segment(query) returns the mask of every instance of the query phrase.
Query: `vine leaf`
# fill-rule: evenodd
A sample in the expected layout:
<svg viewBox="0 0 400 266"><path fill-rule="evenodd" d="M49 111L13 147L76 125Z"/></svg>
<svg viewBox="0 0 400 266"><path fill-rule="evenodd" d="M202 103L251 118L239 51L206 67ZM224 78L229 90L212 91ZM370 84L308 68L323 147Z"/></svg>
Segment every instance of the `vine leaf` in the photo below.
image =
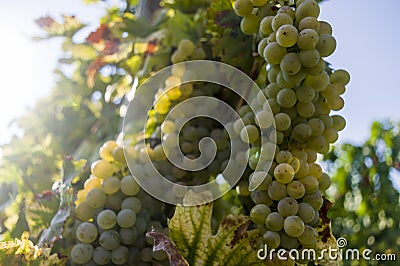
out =
<svg viewBox="0 0 400 266"><path fill-rule="evenodd" d="M320 255L322 250L326 250L333 249L339 250L338 248L337 241L333 234L330 220L327 216L328 211L333 205L329 200L325 199L323 205L320 211L320 224L317 229L317 245L316 252L318 253L317 258L318 258L314 264L321 265L335 266L339 265L340 259L334 260L329 256L328 257L328 252L324 252L322 258Z"/></svg>
<svg viewBox="0 0 400 266"><path fill-rule="evenodd" d="M66 265L66 257L60 259L57 254L51 254L51 249L49 248L43 249L36 246L29 240L29 235L26 231L21 235L21 239L16 239L13 241L4 242L0 242L0 265L7 265L11 266L24 265L52 266L61 265Z"/></svg>
<svg viewBox="0 0 400 266"><path fill-rule="evenodd" d="M62 173L62 182L58 188L58 191L60 199L60 203L58 211L52 219L50 225L48 229L44 230L39 240L39 247L47 246L51 245L55 241L61 238L65 221L70 216L71 208L73 205L73 193L72 184L74 180L84 172L87 165L86 160L73 161L72 157L66 157L63 162Z"/></svg>
<svg viewBox="0 0 400 266"><path fill-rule="evenodd" d="M240 265L255 265L260 263L257 257L257 251L260 243L261 237L258 230L246 231L250 221L249 217L241 216L235 217L231 215L228 216L222 221L216 234L212 234L211 226L212 210L213 203L208 201L212 195L208 192L199 194L189 191L185 196L183 204L203 204L201 205L184 207L179 205L176 208L174 216L168 221L168 226L170 230L170 236L180 253L190 265L202 266L203 265L227 265L231 266ZM208 202L204 204L201 203Z"/></svg>

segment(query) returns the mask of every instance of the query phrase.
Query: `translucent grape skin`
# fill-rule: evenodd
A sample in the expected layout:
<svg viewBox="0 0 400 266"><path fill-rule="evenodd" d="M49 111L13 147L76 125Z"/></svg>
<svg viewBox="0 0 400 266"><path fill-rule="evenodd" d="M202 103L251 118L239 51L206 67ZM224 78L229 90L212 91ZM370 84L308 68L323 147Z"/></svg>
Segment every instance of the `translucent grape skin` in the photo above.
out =
<svg viewBox="0 0 400 266"><path fill-rule="evenodd" d="M298 237L303 234L305 226L304 222L303 221L300 217L296 216L289 216L285 218L284 223L284 229L286 233L287 234L292 237Z"/></svg>
<svg viewBox="0 0 400 266"><path fill-rule="evenodd" d="M94 250L93 259L94 262L99 265L108 265L111 259L111 253L110 251L103 248L104 247L99 246Z"/></svg>
<svg viewBox="0 0 400 266"><path fill-rule="evenodd" d="M278 201L283 198L287 195L286 186L286 185L279 183L279 182L275 180L273 181L272 181L268 188L268 194L271 199Z"/></svg>
<svg viewBox="0 0 400 266"><path fill-rule="evenodd" d="M104 231L100 236L99 242L101 246L107 250L111 251L117 249L120 244L120 238L119 233L114 230L110 230L108 231Z"/></svg>
<svg viewBox="0 0 400 266"><path fill-rule="evenodd" d="M284 218L280 213L276 212L273 212L269 214L266 219L266 225L268 230L275 231L280 231L284 226Z"/></svg>
<svg viewBox="0 0 400 266"><path fill-rule="evenodd" d="M135 224L136 220L136 214L130 209L123 209L118 213L117 217L117 221L118 225L122 228L127 228L131 227Z"/></svg>
<svg viewBox="0 0 400 266"><path fill-rule="evenodd" d="M79 241L83 243L91 243L96 240L98 233L96 226L93 224L88 222L84 222L80 224L76 230L76 236Z"/></svg>
<svg viewBox="0 0 400 266"><path fill-rule="evenodd" d="M269 249L274 249L278 248L280 244L281 238L279 233L274 231L267 231L263 234L263 238L265 245L266 243Z"/></svg>
<svg viewBox="0 0 400 266"><path fill-rule="evenodd" d="M291 197L298 199L302 198L305 194L305 190L304 186L301 182L297 180L294 180L287 184L287 194Z"/></svg>
<svg viewBox="0 0 400 266"><path fill-rule="evenodd" d="M80 264L84 264L90 261L93 255L94 251L93 247L91 244L81 243L77 243L71 250L71 258L73 262Z"/></svg>
<svg viewBox="0 0 400 266"><path fill-rule="evenodd" d="M111 252L111 259L114 264L118 265L122 265L126 263L128 261L129 251L127 247L120 245L122 246L120 246Z"/></svg>
<svg viewBox="0 0 400 266"><path fill-rule="evenodd" d="M298 210L298 204L296 200L294 198L290 197L285 197L279 201L278 204L277 208L279 213L284 217L292 216L297 214Z"/></svg>
<svg viewBox="0 0 400 266"><path fill-rule="evenodd" d="M274 172L274 176L278 182L283 183L281 184L286 184L292 181L294 177L295 173L294 170L290 164L284 163L282 163L275 167Z"/></svg>
<svg viewBox="0 0 400 266"><path fill-rule="evenodd" d="M270 208L267 205L263 204L257 204L251 209L250 214L250 219L256 224L264 224L266 220L267 217L271 212Z"/></svg>
<svg viewBox="0 0 400 266"><path fill-rule="evenodd" d="M111 229L112 228L116 225L117 221L117 216L114 211L110 210L104 210L100 212L97 217L97 223L99 227L105 230Z"/></svg>

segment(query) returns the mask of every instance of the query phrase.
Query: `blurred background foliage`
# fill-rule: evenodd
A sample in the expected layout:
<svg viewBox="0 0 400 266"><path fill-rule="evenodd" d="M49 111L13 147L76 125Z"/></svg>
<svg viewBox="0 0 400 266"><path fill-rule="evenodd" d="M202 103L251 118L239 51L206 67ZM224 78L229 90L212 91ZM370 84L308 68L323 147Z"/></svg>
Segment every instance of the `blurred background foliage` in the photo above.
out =
<svg viewBox="0 0 400 266"><path fill-rule="evenodd" d="M58 67L54 72L58 79L51 94L37 103L36 107L14 122L20 132L9 142L1 147L3 154L0 165L0 228L4 239L19 237L25 231L29 231L33 242L37 241L44 229L48 227L59 206L59 195L54 192L54 187L61 179L61 172L64 159L71 156L75 159L85 158L89 161L96 159L99 146L106 140L117 138L125 110L124 99L131 96L130 89L141 83L141 78L169 64L169 54L178 44L169 37L166 27L178 34L196 33L186 37L196 40L201 36L208 36L204 48L219 60L223 57L223 61L238 67L246 66L247 60L252 60L251 50L243 47L251 47L246 41L232 49L225 44L231 42L233 33L220 30L226 25L238 23L235 17L217 17L218 13L229 1L213 1L214 17L199 18L198 23L206 24L211 20L220 27L209 27L207 32L186 31L182 26L196 28L196 25L187 25L183 15L175 14L174 19L168 18L169 14L160 14L157 21L146 22L146 12L154 12L154 3L143 9L141 18L136 17L136 0L125 0L117 7L109 9L100 22L100 27L84 38L79 37L79 31L85 27L77 17L64 16L62 21L56 21L51 17L40 18L35 22L43 29L44 35L34 38L38 40L62 37L64 56L58 59ZM324 159L333 179L333 185L330 194L335 203L330 212L334 235L348 239L348 248L369 248L376 252L394 252L399 255L400 237L400 192L393 186L392 178L400 178L400 140L399 123L384 121L373 123L369 140L360 146L349 144L338 144ZM190 15L192 7L202 3L206 4L208 0L197 0L195 5L188 0L164 1L162 5L177 5L183 13ZM84 0L94 4L97 0ZM249 69L243 69L246 73L251 74ZM238 53L247 50L248 54Z"/></svg>

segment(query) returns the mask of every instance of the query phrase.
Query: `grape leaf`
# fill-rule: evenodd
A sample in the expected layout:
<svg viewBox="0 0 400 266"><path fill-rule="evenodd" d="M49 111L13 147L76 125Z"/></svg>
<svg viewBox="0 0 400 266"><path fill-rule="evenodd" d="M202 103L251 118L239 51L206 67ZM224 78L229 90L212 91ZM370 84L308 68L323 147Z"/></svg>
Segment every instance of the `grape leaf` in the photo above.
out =
<svg viewBox="0 0 400 266"><path fill-rule="evenodd" d="M231 215L228 216L222 221L216 234L212 235L211 223L213 202L210 202L202 205L184 207L179 205L176 208L174 216L169 220L168 225L170 232L170 236L182 256L186 259L189 264L198 266L205 265L255 265L260 263L257 257L257 251L260 244L261 237L258 230L246 231L250 221L249 217L241 216L235 217ZM190 203L201 204L208 201L211 196L211 193L204 193L196 194L190 190L185 196L184 201L184 205Z"/></svg>
<svg viewBox="0 0 400 266"><path fill-rule="evenodd" d="M26 231L21 235L21 239L16 239L13 241L4 242L0 242L0 265L18 266L19 265L30 265L47 266L66 265L66 257L59 258L57 254L51 254L51 249L49 248L43 249L36 246L29 240L29 235Z"/></svg>

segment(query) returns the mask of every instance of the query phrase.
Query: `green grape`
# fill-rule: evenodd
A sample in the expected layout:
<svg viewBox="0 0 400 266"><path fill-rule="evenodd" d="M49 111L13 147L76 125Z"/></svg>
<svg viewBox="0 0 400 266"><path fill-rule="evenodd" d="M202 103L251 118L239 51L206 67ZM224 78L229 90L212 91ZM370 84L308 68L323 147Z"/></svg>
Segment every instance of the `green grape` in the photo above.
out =
<svg viewBox="0 0 400 266"><path fill-rule="evenodd" d="M350 75L346 70L340 69L338 70L337 70L333 73L330 76L330 80L332 84L339 85L346 85L349 83L350 79Z"/></svg>
<svg viewBox="0 0 400 266"><path fill-rule="evenodd" d="M264 36L268 36L272 33L273 33L272 25L272 21L274 17L272 16L267 16L263 18L260 23L260 31ZM266 38L262 40L267 40ZM261 53L260 53L261 55L263 54Z"/></svg>
<svg viewBox="0 0 400 266"><path fill-rule="evenodd" d="M104 179L113 175L113 170L112 165L108 162L104 160L100 160L93 162L91 165L91 173L95 176L101 179Z"/></svg>
<svg viewBox="0 0 400 266"><path fill-rule="evenodd" d="M300 242L300 243L308 245L315 244L317 240L317 235L315 229L309 225L305 225L305 228L303 234L298 237L298 239Z"/></svg>
<svg viewBox="0 0 400 266"><path fill-rule="evenodd" d="M117 221L118 225L122 228L127 228L131 227L135 224L136 220L136 214L130 209L123 209L118 213L117 217Z"/></svg>
<svg viewBox="0 0 400 266"><path fill-rule="evenodd" d="M323 173L318 181L319 186L319 190L323 191L327 190L330 186L331 184L331 180L328 174L324 173Z"/></svg>
<svg viewBox="0 0 400 266"><path fill-rule="evenodd" d="M279 151L276 155L276 159L277 163L288 163L292 160L293 156L289 151L285 150L281 151Z"/></svg>
<svg viewBox="0 0 400 266"><path fill-rule="evenodd" d="M293 25L293 20L290 16L290 15L284 13L280 13L276 15L275 15L272 20L271 26L274 32L275 31L276 33L281 26L286 25Z"/></svg>
<svg viewBox="0 0 400 266"><path fill-rule="evenodd" d="M240 134L241 140L247 143L253 143L257 141L259 139L260 135L259 129L256 126L252 125L247 125L241 130Z"/></svg>
<svg viewBox="0 0 400 266"><path fill-rule="evenodd" d="M141 211L142 206L141 202L138 198L134 197L128 197L124 199L121 204L121 209L130 209L135 213L139 213L140 209Z"/></svg>
<svg viewBox="0 0 400 266"><path fill-rule="evenodd" d="M260 112L256 113L256 122L258 126L262 129L271 128L269 127L273 126L274 120L273 114L271 112L267 111L258 111Z"/></svg>
<svg viewBox="0 0 400 266"><path fill-rule="evenodd" d="M257 15L251 14L249 14L242 18L240 25L240 27L243 33L249 35L251 35L257 33L259 28L260 23L260 19Z"/></svg>
<svg viewBox="0 0 400 266"><path fill-rule="evenodd" d="M293 170L294 169L295 174L299 171L300 167L300 162L298 158L294 157L290 160L289 164L292 166Z"/></svg>
<svg viewBox="0 0 400 266"><path fill-rule="evenodd" d="M305 85L300 86L302 87L296 88L296 95L299 102L306 103L311 103L312 101L315 97L315 91L312 87Z"/></svg>
<svg viewBox="0 0 400 266"><path fill-rule="evenodd" d="M320 218L319 213L318 211L314 210L315 216L314 214L314 219L310 222L307 224L309 225L313 227L314 227L314 228L319 226L319 222Z"/></svg>
<svg viewBox="0 0 400 266"><path fill-rule="evenodd" d="M320 190L318 190L313 193L308 195L305 195L303 198L303 202L307 203L313 207L314 209L318 211L322 206L323 204L323 199L319 191Z"/></svg>
<svg viewBox="0 0 400 266"><path fill-rule="evenodd" d="M102 187L103 191L107 194L112 194L116 192L120 189L120 179L116 177L112 176L111 177L105 178L102 182Z"/></svg>
<svg viewBox="0 0 400 266"><path fill-rule="evenodd" d="M297 180L294 180L287 184L287 195L295 199L299 199L303 197L305 194L305 189L304 184Z"/></svg>
<svg viewBox="0 0 400 266"><path fill-rule="evenodd" d="M267 190L269 185L272 181L272 177L266 172L262 171L254 171L249 177L250 183L250 187L255 188L256 188L259 190Z"/></svg>
<svg viewBox="0 0 400 266"><path fill-rule="evenodd" d="M281 184L286 184L292 181L294 177L295 173L294 170L290 164L284 163L280 163L282 164L277 165L274 170L274 176L278 182L283 183Z"/></svg>
<svg viewBox="0 0 400 266"><path fill-rule="evenodd" d="M99 227L105 230L111 229L112 228L116 225L117 221L117 217L114 211L110 210L104 210L100 212L97 217L97 223Z"/></svg>
<svg viewBox="0 0 400 266"><path fill-rule="evenodd" d="M127 175L121 179L121 190L125 195L129 196L133 196L137 194L140 190L140 186L138 184L131 175Z"/></svg>
<svg viewBox="0 0 400 266"><path fill-rule="evenodd" d="M318 189L318 180L313 176L307 176L300 179L298 180L301 182L302 182L305 188L305 192L306 194L310 194L314 192Z"/></svg>
<svg viewBox="0 0 400 266"><path fill-rule="evenodd" d="M289 108L294 106L295 105L297 100L296 93L291 89L283 88L285 89L280 90L277 95L277 101L280 106L284 108Z"/></svg>
<svg viewBox="0 0 400 266"><path fill-rule="evenodd" d="M268 36L267 41L268 39L268 43L276 42L277 41L276 38L276 34L277 33L273 32Z"/></svg>
<svg viewBox="0 0 400 266"><path fill-rule="evenodd" d="M276 212L271 212L267 217L265 222L266 222L267 229L271 231L275 231L277 232L281 230L284 226L284 218L280 213Z"/></svg>
<svg viewBox="0 0 400 266"><path fill-rule="evenodd" d="M298 32L297 28L292 25L283 25L279 27L279 28L276 32L276 39L279 45L281 45L283 47L291 47L295 45L297 41L298 37Z"/></svg>
<svg viewBox="0 0 400 266"><path fill-rule="evenodd" d="M332 127L333 125L333 120L331 116L327 115L321 115L319 118L324 124L325 129L328 128Z"/></svg>
<svg viewBox="0 0 400 266"><path fill-rule="evenodd" d="M138 218L137 216L136 222L134 227L135 227L138 233L138 235L141 235L145 233L147 225L147 223L145 219L139 216Z"/></svg>
<svg viewBox="0 0 400 266"><path fill-rule="evenodd" d="M296 200L294 198L290 197L285 197L279 201L277 207L279 213L284 217L293 216L291 215L296 215L298 211L298 204Z"/></svg>
<svg viewBox="0 0 400 266"><path fill-rule="evenodd" d="M93 260L96 264L101 265L108 265L111 259L111 252L108 250L107 250L100 246L99 246L95 248L93 256Z"/></svg>
<svg viewBox="0 0 400 266"><path fill-rule="evenodd" d="M164 134L171 133L175 132L176 128L175 124L174 123L174 122L167 120L165 120L161 125L161 130Z"/></svg>
<svg viewBox="0 0 400 266"><path fill-rule="evenodd" d="M206 53L203 48L199 47L197 48L195 48L190 58L193 60L202 60L206 59L207 56Z"/></svg>
<svg viewBox="0 0 400 266"><path fill-rule="evenodd" d="M98 188L92 188L86 195L86 201L89 206L94 209L99 208L104 206L107 198L106 194L104 193L102 189Z"/></svg>
<svg viewBox="0 0 400 266"><path fill-rule="evenodd" d="M340 131L344 129L346 125L346 121L343 116L337 115L332 115L332 127L338 131Z"/></svg>
<svg viewBox="0 0 400 266"><path fill-rule="evenodd" d="M288 6L283 6L281 7L280 7L277 13L277 14L281 14L283 13L289 15L292 19L293 21L295 14L295 13L292 7Z"/></svg>
<svg viewBox="0 0 400 266"><path fill-rule="evenodd" d="M268 196L273 200L274 200L278 201L286 196L287 196L287 194L286 185L282 184L275 180L273 181L272 181L268 188Z"/></svg>
<svg viewBox="0 0 400 266"><path fill-rule="evenodd" d="M305 0L307 1L303 1L296 9L295 14L296 21L301 21L303 18L308 17L313 17L318 18L318 17L320 13L320 8L317 2L313 0Z"/></svg>
<svg viewBox="0 0 400 266"><path fill-rule="evenodd" d="M305 71L310 75L314 75L315 76L321 74L325 69L326 64L324 60L320 59L318 63L314 66L312 67L304 67Z"/></svg>
<svg viewBox="0 0 400 266"><path fill-rule="evenodd" d="M185 56L190 56L193 52L195 48L193 42L187 39L183 39L179 42L178 46L178 50Z"/></svg>
<svg viewBox="0 0 400 266"><path fill-rule="evenodd" d="M270 108L273 114L275 115L280 112L281 108L277 101L275 100L277 99L268 99L267 103L264 105L268 105ZM267 108L269 107L265 108L263 109L269 109Z"/></svg>
<svg viewBox="0 0 400 266"><path fill-rule="evenodd" d="M319 52L321 56L322 57L326 57L330 55L335 51L336 47L336 41L334 37L332 35L328 34L320 34L318 43L316 46L316 48Z"/></svg>
<svg viewBox="0 0 400 266"><path fill-rule="evenodd" d="M267 217L271 212L270 208L267 205L263 204L257 204L251 209L250 214L250 218L253 223L258 224L264 224L266 220Z"/></svg>
<svg viewBox="0 0 400 266"><path fill-rule="evenodd" d="M271 42L265 47L263 55L265 59L269 64L274 65L280 64L281 60L282 60L283 56L287 54L287 49L281 46L276 42Z"/></svg>
<svg viewBox="0 0 400 266"><path fill-rule="evenodd" d="M292 133L292 138L296 141L300 143L304 143L305 142L310 138L311 134L311 130L310 126L305 123L300 123L293 128Z"/></svg>
<svg viewBox="0 0 400 266"><path fill-rule="evenodd" d="M84 264L90 261L93 255L94 251L93 246L89 244L83 243L77 243L71 250L71 258L73 262L80 264Z"/></svg>
<svg viewBox="0 0 400 266"><path fill-rule="evenodd" d="M252 191L250 196L252 200L255 204L264 204L269 206L270 205L273 203L272 199L271 199L266 191L265 191L256 190Z"/></svg>
<svg viewBox="0 0 400 266"><path fill-rule="evenodd" d="M284 131L290 128L291 124L291 120L290 116L285 113L279 113L274 116L275 120L276 129L280 131Z"/></svg>
<svg viewBox="0 0 400 266"><path fill-rule="evenodd" d="M257 50L260 56L263 56L265 47L268 45L268 40L269 39L265 38L263 39L259 42L259 43L257 47Z"/></svg>
<svg viewBox="0 0 400 266"><path fill-rule="evenodd" d="M76 230L76 237L80 242L85 243L91 243L96 240L98 233L96 226L93 224L88 222L84 222L80 224Z"/></svg>
<svg viewBox="0 0 400 266"><path fill-rule="evenodd" d="M120 240L122 244L129 245L133 245L137 239L138 237L138 232L136 228L134 227L130 227L132 228L122 228L119 230Z"/></svg>
<svg viewBox="0 0 400 266"><path fill-rule="evenodd" d="M153 251L153 258L158 261L164 261L168 259L168 257L167 253L163 250L156 250L158 251Z"/></svg>
<svg viewBox="0 0 400 266"><path fill-rule="evenodd" d="M126 161L123 148L118 146L118 147L115 148L112 153L112 158L113 156L114 161L122 163L126 163L124 162Z"/></svg>
<svg viewBox="0 0 400 266"><path fill-rule="evenodd" d="M304 17L299 23L298 27L299 31L301 31L305 29L312 29L319 33L320 29L320 24L316 17Z"/></svg>
<svg viewBox="0 0 400 266"><path fill-rule="evenodd" d="M100 236L99 243L104 249L109 250L111 251L117 249L120 244L120 236L118 232L114 230L110 230L108 231L104 231Z"/></svg>
<svg viewBox="0 0 400 266"><path fill-rule="evenodd" d="M307 50L316 48L318 43L319 43L319 38L318 34L315 30L311 29L304 29L298 34L297 45L300 49Z"/></svg>
<svg viewBox="0 0 400 266"><path fill-rule="evenodd" d="M234 10L237 15L240 16L244 17L245 16L250 15L253 10L254 7L250 0L236 0L234 4Z"/></svg>
<svg viewBox="0 0 400 266"><path fill-rule="evenodd" d="M179 50L177 50L172 54L171 58L171 62L174 64L176 64L182 62L186 60L186 56ZM169 106L168 104L164 105L156 105L154 106L156 111L161 114L165 114L168 112Z"/></svg>
<svg viewBox="0 0 400 266"><path fill-rule="evenodd" d="M152 260L153 256L153 252L151 248L145 248L141 250L140 255L141 260L145 262L150 262Z"/></svg>
<svg viewBox="0 0 400 266"><path fill-rule="evenodd" d="M111 254L111 259L113 263L117 265L121 265L125 264L128 260L129 252L128 248L124 246L119 246L119 247L112 251Z"/></svg>
<svg viewBox="0 0 400 266"><path fill-rule="evenodd" d="M78 219L82 221L86 221L93 217L94 211L94 209L88 205L88 203L84 201L85 202L82 202L77 206L75 210L75 214Z"/></svg>
<svg viewBox="0 0 400 266"><path fill-rule="evenodd" d="M289 216L285 218L284 223L284 230L287 235L291 237L298 237L303 234L305 227L305 225L302 219L298 216Z"/></svg>
<svg viewBox="0 0 400 266"><path fill-rule="evenodd" d="M330 97L326 97L326 100L329 108L335 111L337 111L341 110L344 106L344 99L337 95L334 95Z"/></svg>
<svg viewBox="0 0 400 266"><path fill-rule="evenodd" d="M308 175L309 173L309 166L307 162L303 159L299 159L300 165L299 169L295 175L295 178L298 179L302 178ZM297 157L299 158L300 157L296 155L296 157Z"/></svg>
<svg viewBox="0 0 400 266"><path fill-rule="evenodd" d="M298 104L297 102L296 108L299 115L305 118L310 118L314 115L315 111L315 105L312 103L303 103L299 102ZM310 135L311 133L311 127L310 129Z"/></svg>
<svg viewBox="0 0 400 266"><path fill-rule="evenodd" d="M99 150L99 154L101 158L107 161L112 161L113 159L112 153L114 149L118 147L117 143L113 140L108 140L110 141L106 141Z"/></svg>
<svg viewBox="0 0 400 266"><path fill-rule="evenodd" d="M272 98L276 98L277 95L280 90L281 89L277 83L273 82L270 82L272 83L268 84L264 91L267 97Z"/></svg>
<svg viewBox="0 0 400 266"><path fill-rule="evenodd" d="M323 21L319 21L320 27L319 35L320 34L327 34L332 35L332 26L327 22Z"/></svg>
<svg viewBox="0 0 400 266"><path fill-rule="evenodd" d="M318 50L316 49L310 49L308 50L301 50L299 54L299 58L301 63L304 67L311 67L315 66L319 63L320 59L320 55Z"/></svg>
<svg viewBox="0 0 400 266"><path fill-rule="evenodd" d="M311 135L313 136L317 136L323 134L325 127L323 121L317 118L312 118L307 122L311 129Z"/></svg>
<svg viewBox="0 0 400 266"><path fill-rule="evenodd" d="M305 80L305 84L310 86L316 90L317 91L322 91L328 86L329 82L329 77L327 73L326 72L322 72L322 73L316 76L308 75Z"/></svg>
<svg viewBox="0 0 400 266"><path fill-rule="evenodd" d="M309 166L309 175L310 175L318 179L320 178L323 172L322 173L322 168L319 164L315 163L310 163Z"/></svg>
<svg viewBox="0 0 400 266"><path fill-rule="evenodd" d="M267 244L269 250L270 249L275 249L279 247L281 239L280 236L280 234L274 231L266 231L263 235L263 239L265 244Z"/></svg>
<svg viewBox="0 0 400 266"><path fill-rule="evenodd" d="M286 53L288 54L284 55L280 63L280 67L282 71L288 75L294 75L298 73L301 69L301 63L299 57L297 53Z"/></svg>
<svg viewBox="0 0 400 266"><path fill-rule="evenodd" d="M298 211L297 215L306 223L310 223L314 219L315 215L315 211L313 207L309 204L304 202L300 202L298 207Z"/></svg>
<svg viewBox="0 0 400 266"><path fill-rule="evenodd" d="M326 143L326 141L324 137L322 136L313 136L307 141L307 145L311 148L319 152L325 147Z"/></svg>
<svg viewBox="0 0 400 266"><path fill-rule="evenodd" d="M285 72L282 72L282 76L285 81L289 84L289 87L298 87L302 82L305 78L307 74L303 68L301 68L300 71L293 75L291 75Z"/></svg>
<svg viewBox="0 0 400 266"><path fill-rule="evenodd" d="M285 231L282 231L278 233L280 233L281 241L281 247L284 249L288 250L297 249L299 244L299 242L296 237L292 237L288 235ZM291 262L287 261L289 263L286 265L295 265L292 260Z"/></svg>
<svg viewBox="0 0 400 266"><path fill-rule="evenodd" d="M324 131L323 135L328 143L332 143L336 142L336 141L338 138L338 131L336 129L332 128L328 128Z"/></svg>

